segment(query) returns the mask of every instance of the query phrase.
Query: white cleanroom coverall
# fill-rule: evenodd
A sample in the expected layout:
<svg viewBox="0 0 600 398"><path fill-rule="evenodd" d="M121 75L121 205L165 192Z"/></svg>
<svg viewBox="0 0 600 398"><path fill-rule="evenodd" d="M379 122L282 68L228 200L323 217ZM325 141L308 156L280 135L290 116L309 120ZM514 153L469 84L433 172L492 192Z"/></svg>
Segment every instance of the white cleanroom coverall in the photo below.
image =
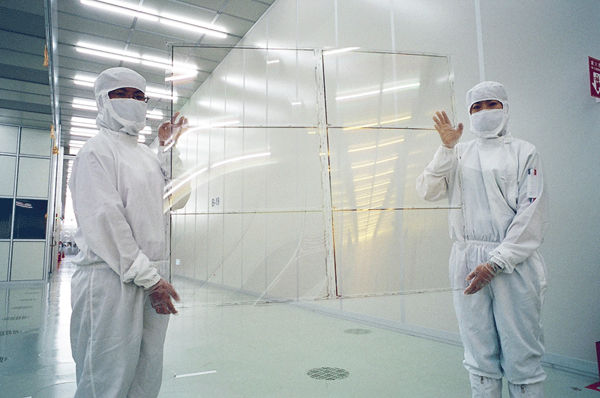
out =
<svg viewBox="0 0 600 398"><path fill-rule="evenodd" d="M424 199L433 201L448 197L450 209L449 214L450 237L454 241L449 262L449 272L461 337L464 347L464 365L470 373L474 397L500 397L502 375L506 376L510 384L510 394L528 388L532 397L544 396L540 384L546 377L540 362L544 352L540 312L546 287L546 268L538 249L542 242L547 223L546 213L547 199L543 187L543 171L536 148L528 142L514 138L507 130L508 102L503 88L485 81L468 93L468 107L479 101L493 99L502 101L505 114L501 127L494 130L492 134L480 133L478 138L449 148L442 145L417 180L417 190ZM466 276L479 265L491 261L500 266L503 271L492 278L491 282L475 294L465 295L462 291L467 287Z"/></svg>
<svg viewBox="0 0 600 398"><path fill-rule="evenodd" d="M70 181L70 186L78 228L75 239L81 251L76 260L78 267L72 279L71 347L76 366L77 386L76 398L113 397L157 397L162 379L163 347L169 317L158 313L152 308L146 289L156 284L162 278L168 278L166 243L166 217L163 211L163 192L168 173L169 155L159 149L158 156L145 145L137 143L137 132L143 127L145 116L145 102L130 103L138 110L132 121L125 119L129 102L135 99L119 100L125 107L112 106L107 93L117 88L130 87L145 91L145 80L138 73L125 68L112 68L100 74L94 84L99 113L97 121L100 132L86 143L75 160Z"/></svg>

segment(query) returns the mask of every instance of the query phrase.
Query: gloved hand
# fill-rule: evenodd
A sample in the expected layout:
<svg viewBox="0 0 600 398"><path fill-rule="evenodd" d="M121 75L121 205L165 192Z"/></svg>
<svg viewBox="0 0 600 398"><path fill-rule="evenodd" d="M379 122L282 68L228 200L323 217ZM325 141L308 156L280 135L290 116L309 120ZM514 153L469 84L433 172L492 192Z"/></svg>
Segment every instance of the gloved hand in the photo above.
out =
<svg viewBox="0 0 600 398"><path fill-rule="evenodd" d="M450 120L445 111L438 112L432 117L435 124L435 128L439 134L444 146L448 148L453 148L459 140L462 134L463 130L463 124L459 123L456 129L453 126Z"/></svg>
<svg viewBox="0 0 600 398"><path fill-rule="evenodd" d="M493 278L495 276L503 270L496 265L493 265L489 263L479 264L466 278L466 281L470 283L468 287L464 290L464 294L467 295L473 294L475 293L487 285Z"/></svg>
<svg viewBox="0 0 600 398"><path fill-rule="evenodd" d="M162 278L156 284L149 289L149 296L152 306L158 314L176 314L177 312L171 300L171 296L178 302L180 299L177 293L171 284Z"/></svg>
<svg viewBox="0 0 600 398"><path fill-rule="evenodd" d="M182 116L177 120L178 115L179 117L179 112L176 112L172 117L170 121L166 121L159 126L158 136L159 138L159 142L161 146L175 144L181 135L186 130L188 126L188 119Z"/></svg>

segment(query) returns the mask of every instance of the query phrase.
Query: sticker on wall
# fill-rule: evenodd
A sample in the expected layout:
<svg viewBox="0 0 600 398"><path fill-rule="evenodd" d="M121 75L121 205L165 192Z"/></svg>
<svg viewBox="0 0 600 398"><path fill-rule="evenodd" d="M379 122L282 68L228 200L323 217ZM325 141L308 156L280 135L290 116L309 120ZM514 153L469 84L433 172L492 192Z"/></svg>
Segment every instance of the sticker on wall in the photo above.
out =
<svg viewBox="0 0 600 398"><path fill-rule="evenodd" d="M592 96L600 100L600 60L588 56L589 60L589 67L590 87L590 91Z"/></svg>
<svg viewBox="0 0 600 398"><path fill-rule="evenodd" d="M15 335L20 333L20 331L18 330L4 330L0 331L0 337L5 336Z"/></svg>
<svg viewBox="0 0 600 398"><path fill-rule="evenodd" d="M29 317L24 315L20 315L18 316L10 316L2 318L3 321L9 321L24 320L28 318Z"/></svg>

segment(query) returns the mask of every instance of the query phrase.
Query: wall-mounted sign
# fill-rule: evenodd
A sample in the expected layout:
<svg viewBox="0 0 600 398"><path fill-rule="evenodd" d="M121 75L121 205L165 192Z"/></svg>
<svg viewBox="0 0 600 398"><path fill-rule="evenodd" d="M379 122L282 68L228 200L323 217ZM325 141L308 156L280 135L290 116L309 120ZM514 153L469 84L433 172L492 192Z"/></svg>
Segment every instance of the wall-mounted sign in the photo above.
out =
<svg viewBox="0 0 600 398"><path fill-rule="evenodd" d="M600 60L588 56L589 60L589 65L590 87L592 97L600 98Z"/></svg>

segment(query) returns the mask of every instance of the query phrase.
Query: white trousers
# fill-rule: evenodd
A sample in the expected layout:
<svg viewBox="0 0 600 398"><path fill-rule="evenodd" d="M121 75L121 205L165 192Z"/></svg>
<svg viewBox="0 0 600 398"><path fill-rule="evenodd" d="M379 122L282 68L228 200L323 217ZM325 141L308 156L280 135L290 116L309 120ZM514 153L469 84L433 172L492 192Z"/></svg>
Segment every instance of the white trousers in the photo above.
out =
<svg viewBox="0 0 600 398"><path fill-rule="evenodd" d="M525 262L516 266L512 273L500 273L484 288L472 295L464 295L462 289L466 286L464 281L468 273L479 264L486 261L487 254L494 243L469 243L468 245L454 244L451 259L451 278L455 289L453 295L461 338L464 348L464 367L472 374L500 380L504 375L509 382L516 385L533 384L543 381L546 377L541 365L541 361L544 351L541 317L541 309L546 286L545 267L540 256L536 253Z"/></svg>
<svg viewBox="0 0 600 398"><path fill-rule="evenodd" d="M162 380L163 348L169 316L157 314L151 306L148 295L142 288L135 285L122 283L118 275L105 264L78 266L71 280L71 342L72 354L76 364L77 391L74 398L152 398L158 396Z"/></svg>

